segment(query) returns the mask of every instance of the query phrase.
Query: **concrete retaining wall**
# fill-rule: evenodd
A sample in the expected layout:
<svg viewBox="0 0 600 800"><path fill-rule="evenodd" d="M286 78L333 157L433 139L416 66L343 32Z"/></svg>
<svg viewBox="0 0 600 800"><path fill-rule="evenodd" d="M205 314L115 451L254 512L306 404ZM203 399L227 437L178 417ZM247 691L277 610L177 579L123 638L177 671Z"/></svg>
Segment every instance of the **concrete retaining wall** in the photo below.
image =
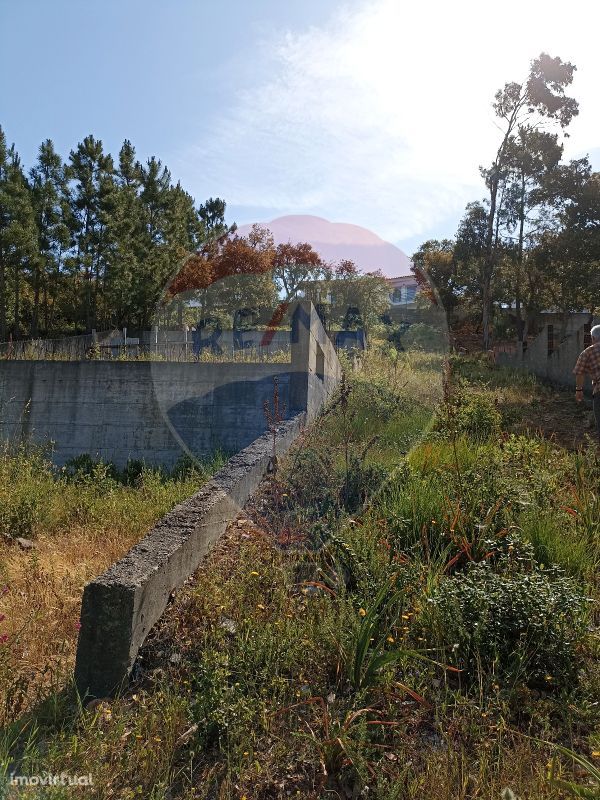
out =
<svg viewBox="0 0 600 800"><path fill-rule="evenodd" d="M553 326L550 330L546 324L534 341L530 343L527 350L524 354L499 352L496 356L496 363L501 365L525 370L536 375L543 380L572 389L575 384L575 377L573 371L577 358L582 350L587 346L585 328L580 325L576 327L572 326L567 328L568 333L564 341L559 345L553 337L558 335L558 325Z"/></svg>
<svg viewBox="0 0 600 800"><path fill-rule="evenodd" d="M122 559L84 588L75 675L79 693L100 697L112 694L126 681L138 651L153 624L159 619L172 592L186 580L259 484L273 456L273 435L269 430L231 459L212 481L193 497L178 506L165 517ZM294 312L292 331L292 367L287 386L288 412L292 417L277 427L275 454L280 457L287 451L307 419L313 418L335 389L341 377L341 367L334 349L311 303L300 303Z"/></svg>
<svg viewBox="0 0 600 800"><path fill-rule="evenodd" d="M235 453L249 444L266 430L264 403L273 405L274 379L277 380L283 419L306 410L311 418L331 393L340 378L340 367L335 350L311 303L301 302L294 310L291 337L291 359L289 363L230 363L138 361L70 361L16 360L0 361L0 438L13 442L25 440L50 445L54 462L60 466L70 459L83 453L122 466L130 459L140 459L151 465L173 466L183 451L200 458L218 449Z"/></svg>
<svg viewBox="0 0 600 800"><path fill-rule="evenodd" d="M123 466L130 458L171 467L186 447L194 456L202 456L219 449L234 453L246 446L266 429L262 404L273 397L273 378L277 377L283 402L289 407L288 393L291 364L240 364L79 361L2 361L0 365L0 437L15 442L27 439L39 443L52 443L52 458L59 465L83 453Z"/></svg>

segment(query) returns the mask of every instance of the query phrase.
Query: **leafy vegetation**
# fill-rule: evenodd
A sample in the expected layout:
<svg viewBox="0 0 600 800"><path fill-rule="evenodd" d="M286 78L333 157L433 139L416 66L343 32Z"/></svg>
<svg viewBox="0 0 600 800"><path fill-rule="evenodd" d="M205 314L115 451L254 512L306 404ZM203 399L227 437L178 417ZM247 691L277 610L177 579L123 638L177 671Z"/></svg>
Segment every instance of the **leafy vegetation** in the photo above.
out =
<svg viewBox="0 0 600 800"><path fill-rule="evenodd" d="M568 791L593 796L599 744L597 621L599 541L593 518L600 465L593 451L570 452L525 430L514 400L544 394L544 388L480 361L455 361L444 390L440 356L411 351L393 358L373 348L331 405L286 458L170 608L144 647L136 680L122 697L78 705L69 691L26 716L14 715L5 747L23 774L94 771L94 797L211 798L347 797L463 799L513 797L559 800Z"/></svg>
<svg viewBox="0 0 600 800"><path fill-rule="evenodd" d="M544 52L530 62L529 73L516 80L509 80L494 94L493 108L499 132L498 146L489 163L479 168L485 182L486 198L468 203L453 239L425 241L413 256L414 270L424 295L439 302L458 341L468 342L467 332L473 329L476 345L488 350L497 338L513 338L518 348L537 332L541 313L551 307L561 314L559 341L564 338L570 313L594 309L599 286L597 273L600 256L600 173L594 170L588 157L562 162L564 138L568 136L568 127L579 112L578 101L569 94L576 66Z"/></svg>
<svg viewBox="0 0 600 800"><path fill-rule="evenodd" d="M0 676L0 724L6 724L67 684L73 667L82 590L85 583L105 569L138 541L152 523L163 515L174 505L192 494L224 460L220 455L202 468L178 465L172 475L145 467L141 462L129 462L122 471L112 465L94 461L87 454L73 460L60 470L55 469L41 451L22 448L17 451L6 449L0 453Z"/></svg>

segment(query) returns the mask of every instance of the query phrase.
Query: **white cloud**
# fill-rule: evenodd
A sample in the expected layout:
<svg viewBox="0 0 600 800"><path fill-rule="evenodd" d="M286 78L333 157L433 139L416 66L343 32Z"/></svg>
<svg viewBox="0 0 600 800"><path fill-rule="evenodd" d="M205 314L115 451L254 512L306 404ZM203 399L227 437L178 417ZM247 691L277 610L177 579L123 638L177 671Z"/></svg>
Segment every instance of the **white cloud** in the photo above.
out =
<svg viewBox="0 0 600 800"><path fill-rule="evenodd" d="M574 0L570 3L507 0L500 6L466 1L403 3L398 0L377 0L337 12L326 27L285 33L260 48L259 57L271 59L271 77L237 96L201 139L181 153L174 166L185 180L208 188L236 206L278 208L283 213L317 213L334 220L361 224L393 242L421 233L447 217L460 214L465 203L482 195L478 166L491 160L499 137L490 104L494 93L506 80L518 80L526 74L529 61L543 50L578 64L573 92L581 104L581 115L574 121L566 155L574 155L600 145L600 109L596 100L600 57L594 38L600 16L586 0Z"/></svg>

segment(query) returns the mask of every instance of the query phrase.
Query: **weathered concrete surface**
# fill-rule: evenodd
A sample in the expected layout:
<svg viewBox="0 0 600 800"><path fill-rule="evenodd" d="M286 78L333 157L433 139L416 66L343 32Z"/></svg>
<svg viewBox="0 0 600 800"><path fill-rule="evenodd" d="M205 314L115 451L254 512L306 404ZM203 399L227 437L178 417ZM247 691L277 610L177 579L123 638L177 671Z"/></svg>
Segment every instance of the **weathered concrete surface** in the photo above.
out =
<svg viewBox="0 0 600 800"><path fill-rule="evenodd" d="M496 362L500 365L521 369L534 374L538 377L551 383L573 389L575 385L575 378L573 371L578 355L586 346L585 340L586 334L583 326L578 319L577 323L568 327L565 340L549 349L549 343L555 342L553 335L549 335L549 328L547 324L533 342L529 344L527 351L523 354L517 353L505 353L499 352L496 357ZM553 334L558 336L558 326L554 325Z"/></svg>
<svg viewBox="0 0 600 800"><path fill-rule="evenodd" d="M102 575L86 586L83 597L75 676L79 692L97 697L113 694L123 685L132 667L138 651L152 626L161 616L172 592L187 579L257 487L273 455L273 436L269 430L231 459L212 481L193 497L175 508L158 523L141 542ZM341 364L312 304L300 302L294 312L291 341L291 365L283 365L289 372L278 371L277 375L280 382L287 375L287 407L294 416L277 427L274 451L278 457L286 452L306 421L313 418L335 389L341 377ZM165 381L156 391L157 403L168 409L167 418L176 436L185 428L176 426L190 415L192 434L198 419L195 409L181 399L181 387ZM239 404L230 402L230 425L239 424ZM262 398L260 391L254 391L250 407L255 406ZM263 377L270 381L271 396L273 372Z"/></svg>
<svg viewBox="0 0 600 800"><path fill-rule="evenodd" d="M293 411L306 410L309 420L313 419L335 390L341 379L342 370L335 348L326 332L312 302L299 302L292 315L291 351L292 355L292 370L290 378L289 391L290 406Z"/></svg>
<svg viewBox="0 0 600 800"><path fill-rule="evenodd" d="M79 693L99 697L111 695L119 689L127 678L139 648L153 625L162 615L172 591L181 585L198 566L204 556L257 487L268 466L273 454L273 438L271 432L267 432L235 456L195 495L172 510L122 559L84 588L75 676ZM278 426L275 445L277 457L283 455L301 430L307 415L302 413Z"/></svg>
<svg viewBox="0 0 600 800"><path fill-rule="evenodd" d="M70 459L85 453L96 459L113 462L122 468L129 459L142 460L148 464L172 467L183 452L201 458L219 449L233 453L247 446L266 430L265 401L272 409L275 378L278 383L280 410L285 418L306 410L311 419L336 386L341 374L336 352L312 304L302 301L292 314L291 359L289 363L230 363L139 361L0 361L0 438L13 442L26 440L50 445L52 461L61 466Z"/></svg>
<svg viewBox="0 0 600 800"><path fill-rule="evenodd" d="M103 361L11 361L0 361L0 438L15 442L25 439L42 444L51 443L53 461L59 465L83 453L123 466L129 458L143 460L149 464L171 466L181 456L183 446L193 455L200 457L219 449L236 452L249 444L267 429L262 405L273 397L273 379L277 378L282 401L289 409L288 394L290 363L235 363L231 364Z"/></svg>

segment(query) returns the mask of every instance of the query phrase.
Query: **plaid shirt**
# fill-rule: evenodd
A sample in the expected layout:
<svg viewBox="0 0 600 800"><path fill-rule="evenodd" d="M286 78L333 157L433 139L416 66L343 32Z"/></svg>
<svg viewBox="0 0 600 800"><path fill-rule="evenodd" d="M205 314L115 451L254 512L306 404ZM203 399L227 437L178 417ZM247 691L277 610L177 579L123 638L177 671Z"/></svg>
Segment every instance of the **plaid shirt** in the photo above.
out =
<svg viewBox="0 0 600 800"><path fill-rule="evenodd" d="M600 393L600 342L596 342L582 351L579 356L573 371L576 375L581 374L588 374L592 377L593 393L595 394Z"/></svg>

